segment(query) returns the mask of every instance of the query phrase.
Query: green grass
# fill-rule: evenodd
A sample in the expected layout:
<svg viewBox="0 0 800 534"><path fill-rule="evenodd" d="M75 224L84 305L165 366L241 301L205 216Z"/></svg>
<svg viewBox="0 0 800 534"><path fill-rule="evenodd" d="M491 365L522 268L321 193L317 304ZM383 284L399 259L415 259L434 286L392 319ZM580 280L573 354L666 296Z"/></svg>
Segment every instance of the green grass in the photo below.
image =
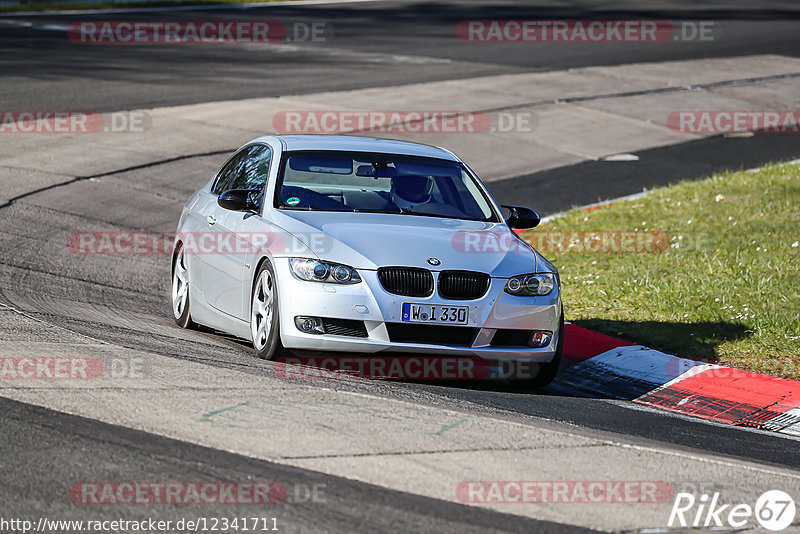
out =
<svg viewBox="0 0 800 534"><path fill-rule="evenodd" d="M533 243L542 232L611 231L665 233L663 250L649 253L600 253L549 251L544 253L560 270L567 318L582 326L677 355L711 361L743 369L800 380L800 168L796 165L773 166L754 173L740 172L717 175L707 179L657 189L637 200L620 202L589 211L576 210L522 235Z"/></svg>
<svg viewBox="0 0 800 534"><path fill-rule="evenodd" d="M134 8L161 7L190 6L200 6L257 3L279 1L285 0L160 0L148 2L134 0L130 2L104 2L100 3L74 2L33 2L12 6L6 6L0 7L0 13L17 12L42 11L123 9Z"/></svg>

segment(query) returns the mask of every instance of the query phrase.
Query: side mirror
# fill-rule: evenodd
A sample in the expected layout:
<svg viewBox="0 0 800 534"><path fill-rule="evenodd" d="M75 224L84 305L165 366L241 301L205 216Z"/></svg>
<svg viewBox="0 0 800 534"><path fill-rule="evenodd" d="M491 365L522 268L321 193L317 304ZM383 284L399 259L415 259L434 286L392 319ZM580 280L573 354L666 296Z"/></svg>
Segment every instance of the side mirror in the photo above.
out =
<svg viewBox="0 0 800 534"><path fill-rule="evenodd" d="M218 196L218 204L225 209L233 211L257 211L258 207L251 197L252 194L257 191L245 189L233 189L224 192Z"/></svg>
<svg viewBox="0 0 800 534"><path fill-rule="evenodd" d="M540 223L540 216L532 209L525 207L503 205L502 207L509 209L511 213L510 215L506 220L509 227L513 229L527 229L535 227Z"/></svg>

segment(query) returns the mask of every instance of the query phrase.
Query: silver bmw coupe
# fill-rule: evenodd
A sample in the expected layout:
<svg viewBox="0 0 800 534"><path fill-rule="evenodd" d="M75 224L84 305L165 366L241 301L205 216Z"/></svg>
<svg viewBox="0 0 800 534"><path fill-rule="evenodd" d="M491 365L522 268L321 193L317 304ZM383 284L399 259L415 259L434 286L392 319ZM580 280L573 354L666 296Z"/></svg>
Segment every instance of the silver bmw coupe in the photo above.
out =
<svg viewBox="0 0 800 534"><path fill-rule="evenodd" d="M263 136L246 144L227 159L215 176L187 200L179 221L172 260L172 304L175 321L184 329L199 324L251 341L259 357L273 358L289 350L368 354L409 353L481 358L493 361L537 362L539 370L532 380L534 386L547 385L556 374L563 346L563 315L557 269L512 230L535 227L540 218L532 209L510 206L507 219L472 169L447 149L407 142L365 137L330 135Z"/></svg>

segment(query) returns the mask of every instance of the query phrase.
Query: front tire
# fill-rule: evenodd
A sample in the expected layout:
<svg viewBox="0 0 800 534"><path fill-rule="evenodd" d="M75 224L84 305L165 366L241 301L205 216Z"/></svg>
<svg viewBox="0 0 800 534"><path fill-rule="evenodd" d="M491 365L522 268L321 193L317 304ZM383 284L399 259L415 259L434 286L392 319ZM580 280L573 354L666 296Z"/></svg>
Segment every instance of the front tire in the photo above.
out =
<svg viewBox="0 0 800 534"><path fill-rule="evenodd" d="M250 322L252 342L257 356L264 359L271 359L283 353L283 349L280 339L280 329L278 309L278 290L274 270L269 260L265 260L261 266L256 276L252 292Z"/></svg>
<svg viewBox="0 0 800 534"><path fill-rule="evenodd" d="M191 317L189 295L189 271L183 246L181 243L175 253L172 268L172 289L171 293L172 299L173 317L178 325L182 328L187 329L194 329L196 326Z"/></svg>

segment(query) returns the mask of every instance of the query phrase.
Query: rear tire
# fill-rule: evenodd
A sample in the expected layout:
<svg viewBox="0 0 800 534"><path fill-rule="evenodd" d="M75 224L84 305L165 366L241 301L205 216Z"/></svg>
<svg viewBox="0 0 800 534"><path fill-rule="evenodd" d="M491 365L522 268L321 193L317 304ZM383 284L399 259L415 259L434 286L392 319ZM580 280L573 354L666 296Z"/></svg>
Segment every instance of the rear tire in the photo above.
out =
<svg viewBox="0 0 800 534"><path fill-rule="evenodd" d="M195 329L196 325L191 317L189 295L189 273L186 258L182 244L177 247L172 264L172 289L171 294L172 298L173 318L180 327L186 329Z"/></svg>
<svg viewBox="0 0 800 534"><path fill-rule="evenodd" d="M269 260L265 260L257 273L254 281L251 302L250 324L252 341L257 357L265 359L272 359L285 353L280 340L280 326L278 308L278 294L277 283L274 270Z"/></svg>

